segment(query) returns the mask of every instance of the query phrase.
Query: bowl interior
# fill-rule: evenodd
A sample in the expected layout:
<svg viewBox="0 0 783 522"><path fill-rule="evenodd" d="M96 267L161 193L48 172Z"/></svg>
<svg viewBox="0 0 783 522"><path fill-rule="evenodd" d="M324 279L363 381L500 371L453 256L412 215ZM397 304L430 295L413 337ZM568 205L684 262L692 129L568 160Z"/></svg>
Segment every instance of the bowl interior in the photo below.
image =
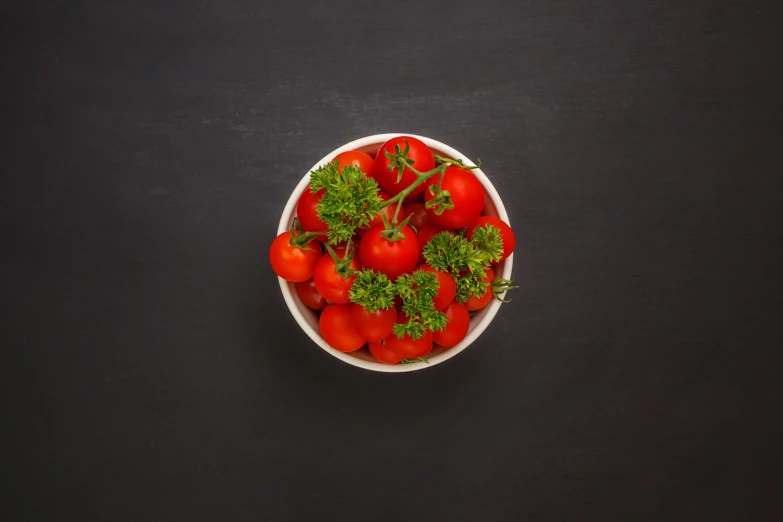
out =
<svg viewBox="0 0 783 522"><path fill-rule="evenodd" d="M495 300L472 316L468 333L465 339L457 346L446 348L435 345L432 352L427 356L428 363L421 362L399 365L385 365L375 360L366 348L353 352L345 353L332 349L321 337L319 331L319 316L302 302L295 289L295 285L280 279L281 289L292 313L303 329L319 346L336 357L350 364L375 371L394 372L411 371L430 367L455 355L471 344L486 327L497 312L500 303ZM452 148L431 139L410 134L394 133L370 137L350 143L334 151L317 165L330 161L335 156L345 150L360 150L374 157L381 145L392 137L402 135L413 136L422 140L438 155L462 160L467 164L472 165L469 159ZM475 174L485 188L485 200L484 215L499 217L508 223L508 217L494 188L480 169L473 169ZM296 215L296 203L309 182L309 171L297 187L291 197L281 220L278 233L290 228ZM510 279L513 255L497 265L497 275Z"/></svg>

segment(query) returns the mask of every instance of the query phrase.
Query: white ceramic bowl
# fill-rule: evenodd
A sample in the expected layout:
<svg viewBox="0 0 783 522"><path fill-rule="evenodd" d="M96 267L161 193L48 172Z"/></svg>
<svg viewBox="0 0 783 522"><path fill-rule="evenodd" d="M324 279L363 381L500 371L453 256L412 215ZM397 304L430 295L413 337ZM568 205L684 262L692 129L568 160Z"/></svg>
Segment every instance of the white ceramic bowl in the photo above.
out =
<svg viewBox="0 0 783 522"><path fill-rule="evenodd" d="M432 352L426 357L429 363L421 362L407 364L387 365L376 361L366 349L346 353L336 350L327 344L320 335L318 315L300 300L294 284L279 278L281 289L286 303L295 319L307 335L320 347L331 355L351 365L370 370L385 372L406 372L430 368L457 355L473 343L484 331L496 315L501 303L493 298L490 304L473 315L468 333L462 342L451 348L445 348L435 345ZM365 137L346 144L334 150L313 166L311 170L329 162L340 153L352 150L359 150L374 156L382 144L394 137L402 135L411 136L421 140L435 153L442 156L462 160L468 165L475 165L470 159L455 149L438 141L425 137L407 133L388 133ZM508 217L500 197L490 181L480 169L470 171L479 179L485 191L485 200L484 215L495 216L509 224ZM284 209L278 228L278 234L290 229L296 213L296 206L300 196L309 184L311 174L307 172L295 188ZM511 278L513 254L497 266L497 275L507 279Z"/></svg>

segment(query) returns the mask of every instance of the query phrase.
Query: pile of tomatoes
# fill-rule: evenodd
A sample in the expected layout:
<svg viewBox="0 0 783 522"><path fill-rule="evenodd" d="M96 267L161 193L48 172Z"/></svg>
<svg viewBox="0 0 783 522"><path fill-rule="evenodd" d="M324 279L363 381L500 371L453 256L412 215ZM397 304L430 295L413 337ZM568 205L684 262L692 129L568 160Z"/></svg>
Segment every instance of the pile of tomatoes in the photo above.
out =
<svg viewBox="0 0 783 522"><path fill-rule="evenodd" d="M349 353L367 346L371 354L382 363L395 364L425 357L437 345L451 347L462 341L468 333L471 312L486 307L493 297L492 282L495 278L494 267L489 268L484 281L490 282L484 295L472 296L465 304L454 301L457 289L454 278L427 265L421 251L432 237L444 231L463 234L469 239L476 226L491 224L500 230L503 242L501 261L513 253L516 241L510 225L495 217L483 216L485 194L481 183L471 171L458 165L448 165L441 179L436 176L419 185L404 199L395 219L397 224L409 217L408 223L399 230L404 239L390 241L381 234L387 228L380 213L365 227L357 229L353 239L331 246L339 260L348 252L354 252L349 267L354 271L369 268L384 274L391 280L419 269L434 273L438 282L438 292L433 300L436 309L446 315L448 322L445 329L426 333L416 340L406 335L399 339L392 331L395 322L405 321L405 315L398 305L371 313L358 304L352 303L349 294L356 275L344 278L336 270L335 257L321 246L326 239L327 225L319 218L318 206L323 190L313 194L308 188L301 195L296 208L296 216L304 232L318 233L302 248L290 244L297 231L282 232L273 242L269 253L272 266L278 276L295 283L297 294L305 305L319 313L320 332L325 341L336 350ZM409 146L408 158L420 173L436 168L435 155L425 144L414 137L398 136L383 144L374 157L360 151L343 152L335 157L340 166L354 165L379 185L379 195L386 202L416 181L417 175L405 168L398 182L398 169L390 170L386 151L395 151L395 146ZM438 214L426 206L435 191L428 188L440 182L440 189L448 191L453 207ZM397 205L392 204L382 209L388 223L392 221Z"/></svg>

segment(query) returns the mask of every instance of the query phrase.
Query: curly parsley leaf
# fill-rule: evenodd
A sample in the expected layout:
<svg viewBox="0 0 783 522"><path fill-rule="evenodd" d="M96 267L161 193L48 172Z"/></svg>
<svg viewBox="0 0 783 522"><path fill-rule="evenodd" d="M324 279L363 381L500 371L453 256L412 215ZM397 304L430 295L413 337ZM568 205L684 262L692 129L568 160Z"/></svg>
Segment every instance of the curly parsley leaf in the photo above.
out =
<svg viewBox="0 0 783 522"><path fill-rule="evenodd" d="M396 323L393 331L396 336L400 338L407 334L414 339L419 339L424 335L427 329L434 331L443 330L447 324L447 317L442 313L435 310L433 299L438 291L439 284L435 274L421 270L417 270L410 274L405 274L398 277L395 284L396 292L402 299L402 310L409 320L405 323Z"/></svg>
<svg viewBox="0 0 783 522"><path fill-rule="evenodd" d="M370 313L371 313L394 306L395 286L386 275L374 271L370 269L364 269L357 274L355 279L349 292L351 302L361 305Z"/></svg>
<svg viewBox="0 0 783 522"><path fill-rule="evenodd" d="M488 224L474 229L471 240L465 237L447 232L443 232L434 236L424 248L423 254L429 265L436 269L450 273L454 278L457 285L456 301L460 303L465 303L473 296L480 296L486 293L488 283L482 280L486 275L486 271L492 263L500 259L503 249L502 237L499 230L493 226Z"/></svg>
<svg viewBox="0 0 783 522"><path fill-rule="evenodd" d="M328 243L333 244L350 239L355 232L356 228L367 225L380 211L382 200L378 194L378 186L375 180L364 175L360 169L353 165L347 165L339 172L339 161L334 161L311 171L310 189L314 193L325 190L317 207L318 216L328 227Z"/></svg>

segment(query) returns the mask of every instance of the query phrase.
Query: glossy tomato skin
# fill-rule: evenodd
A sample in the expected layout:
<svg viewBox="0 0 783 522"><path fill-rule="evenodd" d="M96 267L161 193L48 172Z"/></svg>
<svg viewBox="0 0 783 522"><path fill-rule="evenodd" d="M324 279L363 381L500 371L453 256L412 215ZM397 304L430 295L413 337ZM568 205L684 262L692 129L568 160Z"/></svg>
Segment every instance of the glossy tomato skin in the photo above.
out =
<svg viewBox="0 0 783 522"><path fill-rule="evenodd" d="M397 194L417 180L416 174L406 168L403 172L401 180L397 183L398 170L389 171L388 167L391 161L384 155L387 151L394 153L395 145L399 145L401 150L405 149L406 139L410 147L408 158L413 161L413 167L420 172L426 172L435 168L434 156L429 148L424 143L417 139L409 136L399 136L391 139L382 145L377 154L374 163L374 176L382 188L392 194ZM412 191L412 195L422 194L427 183L423 183Z"/></svg>
<svg viewBox="0 0 783 522"><path fill-rule="evenodd" d="M377 311L373 313L369 313L366 309L359 305L354 303L351 309L351 316L355 327L358 333L368 341L373 342L381 341L388 337L391 333L397 317L396 311L394 307Z"/></svg>
<svg viewBox="0 0 783 522"><path fill-rule="evenodd" d="M350 312L351 306L347 304L330 304L323 310L319 319L319 324L321 335L328 344L335 349L342 352L349 352L357 350L365 344L366 340L361 337L356 330L353 325Z"/></svg>
<svg viewBox="0 0 783 522"><path fill-rule="evenodd" d="M456 282L450 274L440 271L425 264L421 264L413 270L418 270L420 269L435 274L438 282L438 293L433 299L434 304L437 311L443 310L449 306L456 296Z"/></svg>
<svg viewBox="0 0 783 522"><path fill-rule="evenodd" d="M491 288L492 282L495 277L495 270L491 267L487 269L485 277L481 280L488 282L487 290L482 296L471 296L465 304L469 311L475 311L485 307L492 300L493 296Z"/></svg>
<svg viewBox="0 0 783 522"><path fill-rule="evenodd" d="M292 235L290 231L286 231L277 236L271 245L269 255L272 268L279 277L292 282L301 282L310 279L313 275L317 263L321 255L321 246L315 239L306 244L309 250L291 246L290 242Z"/></svg>
<svg viewBox="0 0 783 522"><path fill-rule="evenodd" d="M482 216L477 219L467 228L466 235L467 239L472 239L473 233L476 227L482 226L489 224L496 227L500 230L503 242L503 255L499 261L504 260L512 254L515 248L516 244L515 236L510 226L499 218L488 216Z"/></svg>
<svg viewBox="0 0 783 522"><path fill-rule="evenodd" d="M368 342L368 348L371 353L379 362L391 365L399 363L404 357L389 349L384 341L379 342Z"/></svg>
<svg viewBox="0 0 783 522"><path fill-rule="evenodd" d="M397 205L396 203L383 207L366 228L357 228L356 233L362 237L366 231L373 226L378 225L384 225L382 214L385 214L390 224L392 223ZM379 190L378 194L383 201L387 201L394 196L383 190ZM405 209L404 207L400 209L397 220L398 223L402 222L406 216Z"/></svg>
<svg viewBox="0 0 783 522"><path fill-rule="evenodd" d="M415 234L410 227L404 226L401 231L405 238L394 242L391 242L381 236L381 232L385 229L383 225L376 225L369 229L362 238L359 248L360 256L364 267L373 269L384 274L393 281L400 275L412 271L418 262L419 254L419 244Z"/></svg>
<svg viewBox="0 0 783 522"><path fill-rule="evenodd" d="M414 203L405 207L406 216L411 216L408 224L414 228L418 233L424 225L432 222L423 203Z"/></svg>
<svg viewBox="0 0 783 522"><path fill-rule="evenodd" d="M443 330L433 332L433 343L446 347L451 347L455 346L465 338L468 332L470 324L470 317L468 307L453 301L443 312L448 320L447 327Z"/></svg>
<svg viewBox="0 0 783 522"><path fill-rule="evenodd" d="M431 352L433 345L433 336L431 330L426 330L425 334L420 338L415 340L406 335L399 339L393 332L385 341L386 347L396 353L403 358L413 359L426 356Z"/></svg>
<svg viewBox="0 0 783 522"><path fill-rule="evenodd" d="M365 153L360 151L347 151L339 154L334 158L339 161L340 166L339 171L341 172L344 167L348 165L353 165L360 168L361 171L368 177L373 177L374 161L372 157Z"/></svg>
<svg viewBox="0 0 783 522"><path fill-rule="evenodd" d="M448 229L460 229L468 226L480 216L484 206L484 190L479 180L468 170L451 165L445 171L441 188L449 192L454 208L446 210L438 216L432 208L427 210L432 221L441 226ZM432 200L435 196L430 191L430 187L438 185L438 175L426 181L427 189L424 193L425 203Z"/></svg>
<svg viewBox="0 0 783 522"><path fill-rule="evenodd" d="M317 193L314 193L307 187L300 197L297 204L297 217L305 231L314 232L327 232L328 228L326 224L319 217L317 211L317 207L325 191L320 189ZM316 237L317 240L323 242L327 240L327 236L324 234Z"/></svg>
<svg viewBox="0 0 783 522"><path fill-rule="evenodd" d="M317 290L327 301L337 304L342 304L350 302L349 292L353 282L357 278L355 274L344 280L335 270L336 263L329 253L325 253L319 260L315 267L313 276ZM353 270L357 271L361 270L361 266L356 256L354 256L349 266Z"/></svg>
<svg viewBox="0 0 783 522"><path fill-rule="evenodd" d="M300 298L305 305L314 310L321 310L326 307L327 303L326 299L319 293L312 278L305 281L296 283L295 286L297 293Z"/></svg>

